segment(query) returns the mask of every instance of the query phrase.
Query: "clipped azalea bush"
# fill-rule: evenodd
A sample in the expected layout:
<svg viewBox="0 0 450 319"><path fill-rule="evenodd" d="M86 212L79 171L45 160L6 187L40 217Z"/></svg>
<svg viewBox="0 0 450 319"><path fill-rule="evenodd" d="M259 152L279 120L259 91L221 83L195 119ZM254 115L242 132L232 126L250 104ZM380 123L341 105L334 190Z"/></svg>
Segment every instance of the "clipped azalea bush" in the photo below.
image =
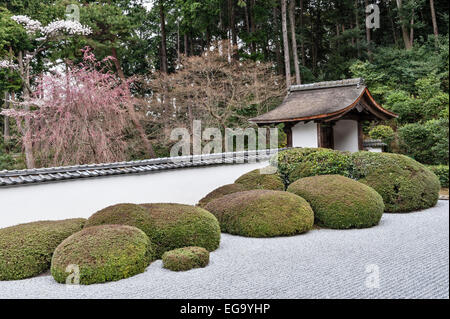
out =
<svg viewBox="0 0 450 319"><path fill-rule="evenodd" d="M216 217L206 210L198 207L188 205L167 203L158 203L154 204L143 204L142 206L146 208L149 214L151 221L151 228L147 234L152 242L156 244L156 254L159 259L164 252L178 248L189 246L198 246L206 249L212 251L218 248L220 244L220 227Z"/></svg>
<svg viewBox="0 0 450 319"><path fill-rule="evenodd" d="M40 274L48 270L50 266L52 255L56 247L65 239L74 233L80 231L85 223L85 219L69 219L58 221L41 221L23 224L0 229L0 280L17 280L32 277Z"/></svg>
<svg viewBox="0 0 450 319"><path fill-rule="evenodd" d="M70 236L61 243L55 250L51 263L51 273L54 279L60 283L65 283L67 278L76 266L77 270L74 278L78 277L79 283L85 285L115 281L133 276L143 272L146 268L156 257L154 246L144 232L135 227L123 225L103 225L86 228Z"/></svg>
<svg viewBox="0 0 450 319"><path fill-rule="evenodd" d="M288 191L300 196L307 200L314 212L315 223L320 226L337 229L360 228L370 227L378 224L384 211L384 205L382 197L372 188L363 184L346 177L338 175L319 175L300 179L293 183L288 187Z"/></svg>
<svg viewBox="0 0 450 319"><path fill-rule="evenodd" d="M428 168L407 156L397 154L387 153L355 152L352 156L354 171L354 177L359 181L373 188L382 196L387 212L408 212L428 208L435 206L439 198L440 184L438 177Z"/></svg>
<svg viewBox="0 0 450 319"><path fill-rule="evenodd" d="M211 202L210 201L223 196L226 195L230 194L247 190L245 186L241 184L234 183L232 184L228 184L220 187L216 189L209 193L199 201L198 206L203 207L205 207L207 203Z"/></svg>
<svg viewBox="0 0 450 319"><path fill-rule="evenodd" d="M186 271L195 268L203 268L207 266L209 262L209 251L202 247L197 247L191 246L189 247L185 247L165 252L162 257L163 267L173 271Z"/></svg>
<svg viewBox="0 0 450 319"><path fill-rule="evenodd" d="M301 178L319 175L331 175L336 174L348 177L351 177L353 170L353 164L351 154L347 152L343 152L329 149L320 149L305 156L304 156L303 160L294 167L288 177L289 184Z"/></svg>
<svg viewBox="0 0 450 319"><path fill-rule="evenodd" d="M136 227L140 229L150 236L154 228L154 223L148 212L148 210L141 206L136 204L123 203L109 206L95 213L86 221L85 228L95 226L109 224L127 225Z"/></svg>
<svg viewBox="0 0 450 319"><path fill-rule="evenodd" d="M279 190L284 190L285 188L283 181L277 173L270 172L270 168L257 169L249 172L239 177L235 182L236 184L240 184L244 186L247 190L256 189Z"/></svg>
<svg viewBox="0 0 450 319"><path fill-rule="evenodd" d="M438 177L442 188L449 188L449 166L447 165L429 165L428 168Z"/></svg>
<svg viewBox="0 0 450 319"><path fill-rule="evenodd" d="M294 194L282 191L264 190L250 190L231 194L218 198L208 203L205 208L216 216L219 221L222 231L227 233L250 237L269 237L294 235L302 233L312 229L314 220L314 214L309 204L302 198Z"/></svg>

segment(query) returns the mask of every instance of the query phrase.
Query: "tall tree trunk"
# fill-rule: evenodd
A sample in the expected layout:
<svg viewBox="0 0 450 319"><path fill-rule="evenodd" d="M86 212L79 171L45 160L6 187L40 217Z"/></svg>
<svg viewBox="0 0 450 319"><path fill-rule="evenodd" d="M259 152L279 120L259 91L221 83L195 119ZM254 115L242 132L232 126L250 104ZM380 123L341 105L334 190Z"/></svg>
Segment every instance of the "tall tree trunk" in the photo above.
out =
<svg viewBox="0 0 450 319"><path fill-rule="evenodd" d="M290 66L290 62L289 45L287 29L287 19L286 15L287 11L287 5L286 0L281 0L281 4L282 24L282 32L284 47L285 69L286 82L286 86L287 90L289 90L291 83L290 79L291 75Z"/></svg>
<svg viewBox="0 0 450 319"><path fill-rule="evenodd" d="M367 51L369 58L370 60L372 55L371 46L371 32L370 28L367 27L367 24L366 27L366 37L367 47ZM365 7L367 8L368 4L369 6L368 0L365 0ZM368 15L366 12L366 20L368 16Z"/></svg>
<svg viewBox="0 0 450 319"><path fill-rule="evenodd" d="M293 53L294 65L296 77L296 84L301 84L301 77L300 72L298 55L297 48L297 44L295 26L295 9L296 5L295 0L290 0L289 7L289 17L291 28L291 33L292 49Z"/></svg>
<svg viewBox="0 0 450 319"><path fill-rule="evenodd" d="M434 34L435 38L435 43L437 48L438 44L438 35L439 35L437 23L436 17L434 4L434 0L430 0L430 7L432 19L433 29Z"/></svg>
<svg viewBox="0 0 450 319"><path fill-rule="evenodd" d="M164 1L160 0L159 4L160 18L161 39L161 64L160 68L162 73L168 73L167 49L166 40L165 19L165 11L164 7L163 2Z"/></svg>
<svg viewBox="0 0 450 319"><path fill-rule="evenodd" d="M277 71L280 76L283 72L283 64L281 50L279 31L279 24L278 20L279 16L278 12L278 6L276 3L273 8L273 14L274 32L274 36L275 50L277 65Z"/></svg>
<svg viewBox="0 0 450 319"><path fill-rule="evenodd" d="M10 131L9 118L8 116L4 116L4 143L7 145L11 138L10 135ZM10 93L7 91L5 91L5 108L10 108L10 102L7 102L12 98L12 94L14 94L15 93Z"/></svg>
<svg viewBox="0 0 450 319"><path fill-rule="evenodd" d="M31 125L30 119L27 117L24 121L25 126L22 133L24 137L23 142L27 168L35 168L35 160L33 152ZM31 93L30 90L30 81L29 66L23 64L23 57L27 54L21 51L19 53L18 62L22 80L23 82L23 89L22 87L24 101L28 101ZM24 111L30 111L30 106L27 102L24 106Z"/></svg>
<svg viewBox="0 0 450 319"><path fill-rule="evenodd" d="M185 56L188 56L189 55L188 42L188 35L186 32L184 35L184 52Z"/></svg>
<svg viewBox="0 0 450 319"><path fill-rule="evenodd" d="M402 2L402 0L396 0L397 6L399 13L399 17L401 21L401 25L402 35L405 47L407 50L411 49L411 42L410 37L408 33L407 27L404 20L402 12L403 7Z"/></svg>
<svg viewBox="0 0 450 319"><path fill-rule="evenodd" d="M228 5L229 23L229 27L231 35L231 40L232 38L233 45L237 45L237 38L235 20L235 11L234 0L228 0Z"/></svg>
<svg viewBox="0 0 450 319"><path fill-rule="evenodd" d="M356 37L357 57L360 58L361 54L360 45L359 20L359 16L358 11L359 9L358 4L358 0L355 0L354 6L355 8L355 25L358 32L356 36Z"/></svg>
<svg viewBox="0 0 450 319"><path fill-rule="evenodd" d="M111 49L112 57L114 58L113 61L114 64L117 71L117 73L122 80L125 80L125 76L121 66L121 63L119 59L118 60L118 56L116 48L113 46Z"/></svg>
<svg viewBox="0 0 450 319"><path fill-rule="evenodd" d="M413 47L414 39L414 9L412 12L412 16L410 26L410 47Z"/></svg>
<svg viewBox="0 0 450 319"><path fill-rule="evenodd" d="M304 44L303 29L304 23L303 24L304 15L304 0L300 0L300 31L302 36L301 37L301 47L302 65L305 66L306 64L305 46Z"/></svg>

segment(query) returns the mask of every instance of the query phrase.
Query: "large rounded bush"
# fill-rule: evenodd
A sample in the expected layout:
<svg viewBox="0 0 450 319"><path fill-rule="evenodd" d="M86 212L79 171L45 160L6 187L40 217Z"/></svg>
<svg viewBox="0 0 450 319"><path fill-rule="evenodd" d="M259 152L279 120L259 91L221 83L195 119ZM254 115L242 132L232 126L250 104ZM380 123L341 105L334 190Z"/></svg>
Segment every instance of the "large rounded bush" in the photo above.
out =
<svg viewBox="0 0 450 319"><path fill-rule="evenodd" d="M205 208L214 214L219 221L223 232L250 237L271 237L278 236L293 235L305 232L312 228L314 220L314 214L309 204L302 198L296 195L282 191L262 190L252 190L226 195L210 202Z"/></svg>
<svg viewBox="0 0 450 319"><path fill-rule="evenodd" d="M95 213L86 221L85 228L94 226L110 224L124 225L133 226L140 229L149 236L150 236L154 228L154 223L146 208L136 204L117 204L105 208Z"/></svg>
<svg viewBox="0 0 450 319"><path fill-rule="evenodd" d="M77 267L79 271L79 284L87 284L101 283L123 279L143 272L146 268L155 258L155 252L151 242L144 232L135 227L122 225L103 225L83 229L64 240L56 249L53 256L51 264L51 273L55 280L60 283L65 283L67 278L70 274L69 272L75 271L74 276L76 280L77 274L74 267Z"/></svg>
<svg viewBox="0 0 450 319"><path fill-rule="evenodd" d="M202 247L192 247L188 247L180 248L163 253L162 259L164 268L174 271L186 271L195 268L202 268L207 266L209 262L209 251Z"/></svg>
<svg viewBox="0 0 450 319"><path fill-rule="evenodd" d="M28 223L0 229L0 280L15 280L27 278L35 276L49 269L53 252L58 245L65 239L74 233L81 230L85 221L84 219L70 219L59 221L43 221Z"/></svg>
<svg viewBox="0 0 450 319"><path fill-rule="evenodd" d="M327 149L320 149L305 156L304 156L303 160L294 167L288 178L290 184L301 178L319 175L331 175L336 174L348 177L351 176L353 169L353 165L350 153Z"/></svg>
<svg viewBox="0 0 450 319"><path fill-rule="evenodd" d="M157 255L159 259L164 252L178 248L189 246L197 246L202 247L210 251L217 249L220 243L220 227L216 218L209 212L202 208L188 205L164 203L158 203L156 204L143 204L142 206L146 208L152 221L151 228L147 233L151 241L157 245Z"/></svg>
<svg viewBox="0 0 450 319"><path fill-rule="evenodd" d="M384 209L383 199L375 190L363 184L343 176L337 175L320 175L300 179L293 183L288 187L288 191L305 198L310 204L314 212L315 222L320 226L339 229L371 227L378 224L382 216Z"/></svg>
<svg viewBox="0 0 450 319"><path fill-rule="evenodd" d="M352 155L354 167L354 177L359 181L375 189L383 198L387 212L408 212L433 207L438 202L440 187L440 182L436 175L423 165L412 159L406 156L397 154L385 153L357 152Z"/></svg>
<svg viewBox="0 0 450 319"><path fill-rule="evenodd" d="M235 184L228 184L220 187L207 194L206 196L199 201L198 206L203 207L205 207L210 201L223 196L226 195L230 194L247 190L245 186L241 184L233 183Z"/></svg>
<svg viewBox="0 0 450 319"><path fill-rule="evenodd" d="M269 174L264 172L264 169L256 169L239 177L235 182L235 183L243 185L247 190L256 189L279 190L284 190L285 187L283 181L278 174L272 174L274 173Z"/></svg>

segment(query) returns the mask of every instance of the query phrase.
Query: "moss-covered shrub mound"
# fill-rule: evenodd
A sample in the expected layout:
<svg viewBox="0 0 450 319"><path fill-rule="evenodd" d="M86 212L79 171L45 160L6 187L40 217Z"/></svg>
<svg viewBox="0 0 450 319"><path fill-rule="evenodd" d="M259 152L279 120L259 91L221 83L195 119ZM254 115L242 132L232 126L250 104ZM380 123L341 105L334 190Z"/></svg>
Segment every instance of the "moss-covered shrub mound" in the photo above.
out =
<svg viewBox="0 0 450 319"><path fill-rule="evenodd" d="M71 219L59 221L44 221L28 223L0 229L0 280L15 280L27 278L35 276L49 269L53 252L58 245L65 239L74 233L80 231L85 223L85 219Z"/></svg>
<svg viewBox="0 0 450 319"><path fill-rule="evenodd" d="M207 204L205 208L216 216L220 223L221 228L223 232L250 237L268 237L294 235L308 231L313 227L314 215L310 205L302 198L298 196L284 191L262 190L252 190L230 194L214 200Z"/></svg>
<svg viewBox="0 0 450 319"><path fill-rule="evenodd" d="M336 174L348 177L351 177L353 169L353 163L350 153L327 149L319 149L316 151L304 156L301 162L294 166L288 177L289 183L292 183L301 178L319 175L332 175Z"/></svg>
<svg viewBox="0 0 450 319"><path fill-rule="evenodd" d="M74 264L79 269L79 283L84 285L114 281L130 277L137 274L142 273L155 257L155 251L151 242L144 232L135 227L122 225L104 225L86 228L81 231L74 234L63 241L56 249L53 256L51 264L51 273L55 280L60 283L65 283L67 277L71 274L65 270L75 271L67 267Z"/></svg>
<svg viewBox="0 0 450 319"><path fill-rule="evenodd" d="M233 184L228 184L220 187L207 194L206 196L199 201L198 206L203 207L204 207L211 201L222 196L230 194L247 190L242 184L239 184L235 183Z"/></svg>
<svg viewBox="0 0 450 319"><path fill-rule="evenodd" d="M267 171L262 170L258 169L254 170L239 177L235 182L235 183L243 185L247 190L257 189L278 190L284 190L285 188L283 181L278 174L268 174L269 170L270 169L266 168Z"/></svg>
<svg viewBox="0 0 450 319"><path fill-rule="evenodd" d="M117 204L105 208L95 213L86 221L85 228L94 226L110 224L124 225L133 226L140 229L149 236L154 227L153 225L153 221L150 216L147 209L139 205L133 204Z"/></svg>
<svg viewBox="0 0 450 319"><path fill-rule="evenodd" d="M178 248L189 246L197 246L202 247L210 251L217 249L220 243L220 227L216 218L209 212L202 208L188 205L164 203L159 203L155 204L143 204L142 206L146 208L152 221L151 228L147 233L151 241L157 245L156 253L159 259L164 252Z"/></svg>
<svg viewBox="0 0 450 319"><path fill-rule="evenodd" d="M382 197L373 189L363 184L343 176L337 175L320 175L300 179L293 183L288 187L288 191L298 195L306 199L311 206L314 212L315 222L320 226L338 229L357 228L364 228L373 226L378 224L382 216L384 209L384 205Z"/></svg>
<svg viewBox="0 0 450 319"><path fill-rule="evenodd" d="M449 188L449 166L447 165L429 165L428 168L439 178L440 182L442 188Z"/></svg>
<svg viewBox="0 0 450 319"><path fill-rule="evenodd" d="M186 271L195 268L203 268L207 266L209 262L209 251L202 247L195 247L191 246L177 249L165 252L162 257L163 264L164 268L174 271Z"/></svg>
<svg viewBox="0 0 450 319"><path fill-rule="evenodd" d="M387 212L408 212L433 207L437 202L439 197L440 183L436 175L423 165L412 159L406 156L397 154L385 153L357 152L352 155L354 167L354 177L359 181L375 189L383 198Z"/></svg>

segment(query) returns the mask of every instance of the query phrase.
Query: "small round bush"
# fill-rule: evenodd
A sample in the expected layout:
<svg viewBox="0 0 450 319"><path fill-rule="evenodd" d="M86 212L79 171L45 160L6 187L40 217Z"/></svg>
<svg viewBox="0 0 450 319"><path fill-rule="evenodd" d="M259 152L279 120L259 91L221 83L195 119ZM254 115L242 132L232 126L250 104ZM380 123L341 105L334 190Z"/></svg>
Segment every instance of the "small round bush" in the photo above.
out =
<svg viewBox="0 0 450 319"><path fill-rule="evenodd" d="M202 247L210 251L217 249L220 244L220 227L216 218L209 212L202 208L188 205L164 203L159 203L155 204L143 204L142 206L146 208L152 221L152 227L147 234L152 242L157 245L156 253L159 259L164 252L178 248L189 246L197 246Z"/></svg>
<svg viewBox="0 0 450 319"><path fill-rule="evenodd" d="M245 174L238 178L235 183L243 185L247 190L256 189L279 190L284 190L285 188L283 181L278 174L266 174L263 169L257 169Z"/></svg>
<svg viewBox="0 0 450 319"><path fill-rule="evenodd" d="M239 184L235 183L233 184L228 184L220 187L207 194L206 196L199 201L198 206L203 207L212 200L223 196L226 195L230 194L247 190L242 184Z"/></svg>
<svg viewBox="0 0 450 319"><path fill-rule="evenodd" d="M191 246L177 249L165 252L162 257L163 264L164 268L174 271L186 271L195 268L203 268L207 266L209 262L209 251L202 247L195 247Z"/></svg>
<svg viewBox="0 0 450 319"><path fill-rule="evenodd" d="M292 170L288 179L290 184L301 178L319 175L331 175L336 174L348 177L352 175L353 165L352 159L350 153L327 149L321 149L305 156L301 163L297 164Z"/></svg>
<svg viewBox="0 0 450 319"><path fill-rule="evenodd" d="M151 242L144 232L135 227L122 225L103 225L86 228L81 231L74 234L62 242L56 249L53 256L51 264L51 273L55 280L60 283L65 283L67 278L71 274L67 271L69 265L73 265L79 268L79 284L85 285L115 281L133 276L143 272L150 263L155 259L154 248Z"/></svg>
<svg viewBox="0 0 450 319"><path fill-rule="evenodd" d="M309 230L313 227L314 215L310 205L302 198L298 196L284 191L262 190L251 190L242 192L226 195L210 202L205 208L214 214L219 221L223 232L249 237L268 237L293 235L305 232Z"/></svg>
<svg viewBox="0 0 450 319"><path fill-rule="evenodd" d="M439 198L440 184L439 180L435 174L423 165L412 159L406 156L397 154L385 153L357 152L352 155L354 167L354 177L359 181L375 189L383 198L387 212L408 212L428 208L435 206Z"/></svg>
<svg viewBox="0 0 450 319"><path fill-rule="evenodd" d="M136 204L126 204L118 204L107 207L95 213L86 221L85 228L94 226L110 224L125 225L137 227L149 236L153 229L153 221L146 208Z"/></svg>
<svg viewBox="0 0 450 319"><path fill-rule="evenodd" d="M315 222L320 226L337 229L358 228L364 228L373 226L378 224L382 216L384 209L383 199L375 190L363 184L343 176L337 175L320 175L300 179L293 183L288 187L288 191L298 195L306 199L310 204L314 212Z"/></svg>
<svg viewBox="0 0 450 319"><path fill-rule="evenodd" d="M43 221L28 223L0 229L0 280L17 280L32 277L41 274L49 269L53 252L58 245L65 239L74 233L80 231L85 223L85 219L70 219L58 221Z"/></svg>
<svg viewBox="0 0 450 319"><path fill-rule="evenodd" d="M379 125L370 129L369 134L370 138L375 139L379 139L381 140L389 146L395 138L395 133L393 129L389 126L383 125Z"/></svg>

